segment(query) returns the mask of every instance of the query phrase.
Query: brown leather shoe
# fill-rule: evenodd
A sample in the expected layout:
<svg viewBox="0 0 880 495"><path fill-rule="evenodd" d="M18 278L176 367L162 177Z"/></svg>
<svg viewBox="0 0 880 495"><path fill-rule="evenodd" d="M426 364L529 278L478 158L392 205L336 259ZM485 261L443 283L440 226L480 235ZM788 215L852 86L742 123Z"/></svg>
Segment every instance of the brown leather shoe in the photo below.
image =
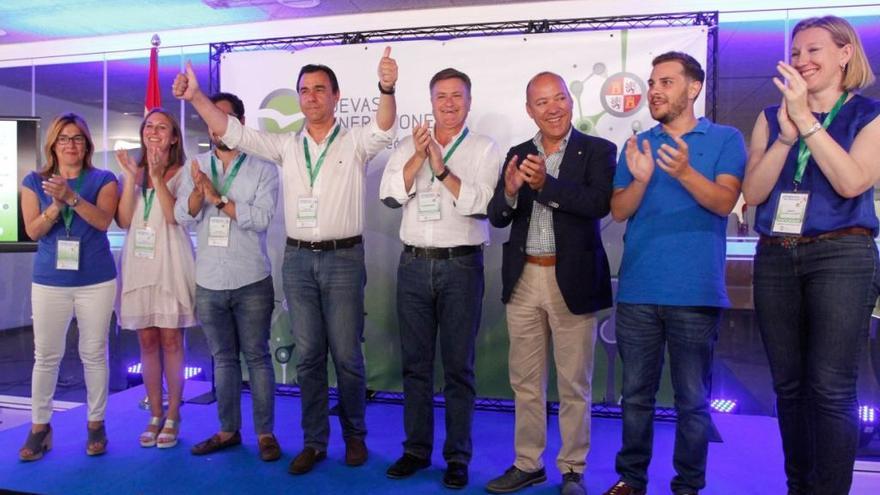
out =
<svg viewBox="0 0 880 495"><path fill-rule="evenodd" d="M357 438L346 438L345 441L346 445L345 460L346 464L350 466L358 466L362 465L367 461L368 453L364 440Z"/></svg>
<svg viewBox="0 0 880 495"><path fill-rule="evenodd" d="M195 445L191 448L191 453L194 455L205 455L224 449L241 444L241 436L239 431L236 431L231 437L224 441L220 437L218 433L207 439Z"/></svg>
<svg viewBox="0 0 880 495"><path fill-rule="evenodd" d="M278 460L281 456L281 448L275 436L270 434L271 435L265 436L260 438L258 443L261 460L268 462Z"/></svg>
<svg viewBox="0 0 880 495"><path fill-rule="evenodd" d="M326 451L318 451L311 447L305 447L289 465L289 472L292 474L304 474L312 470L315 464L325 459L326 455Z"/></svg>
<svg viewBox="0 0 880 495"><path fill-rule="evenodd" d="M637 489L623 481L619 481L607 490L603 495L646 495L646 489Z"/></svg>

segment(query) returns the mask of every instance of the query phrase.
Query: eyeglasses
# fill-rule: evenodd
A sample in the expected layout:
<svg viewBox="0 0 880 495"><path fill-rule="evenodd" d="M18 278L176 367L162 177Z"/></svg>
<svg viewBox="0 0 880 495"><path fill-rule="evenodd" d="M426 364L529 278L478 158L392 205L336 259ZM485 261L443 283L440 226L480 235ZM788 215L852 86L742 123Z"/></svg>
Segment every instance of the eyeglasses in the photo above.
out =
<svg viewBox="0 0 880 495"><path fill-rule="evenodd" d="M77 134L79 135L71 136L63 135L59 135L56 142L60 145L66 145L72 142L76 145L82 145L86 142L85 136Z"/></svg>

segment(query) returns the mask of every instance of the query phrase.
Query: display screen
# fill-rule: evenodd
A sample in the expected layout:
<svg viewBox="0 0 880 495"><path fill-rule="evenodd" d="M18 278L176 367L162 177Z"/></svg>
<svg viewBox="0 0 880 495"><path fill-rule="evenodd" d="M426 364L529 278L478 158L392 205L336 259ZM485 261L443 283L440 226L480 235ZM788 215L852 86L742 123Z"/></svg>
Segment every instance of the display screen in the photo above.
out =
<svg viewBox="0 0 880 495"><path fill-rule="evenodd" d="M25 250L31 243L24 230L20 209L19 189L22 181L26 175L40 166L40 119L36 117L0 117L0 249L7 250L16 246Z"/></svg>

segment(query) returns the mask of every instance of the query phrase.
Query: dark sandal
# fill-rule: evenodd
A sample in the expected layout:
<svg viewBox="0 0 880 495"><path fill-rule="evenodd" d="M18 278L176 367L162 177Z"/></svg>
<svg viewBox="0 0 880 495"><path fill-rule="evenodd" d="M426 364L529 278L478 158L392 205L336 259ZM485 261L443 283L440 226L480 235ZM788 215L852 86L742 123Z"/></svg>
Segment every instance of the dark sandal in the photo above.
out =
<svg viewBox="0 0 880 495"><path fill-rule="evenodd" d="M108 441L106 435L106 431L104 423L97 429L92 429L87 427L88 436L86 453L90 456L95 456L105 454ZM95 447L92 445L98 445Z"/></svg>
<svg viewBox="0 0 880 495"><path fill-rule="evenodd" d="M25 443L19 451L19 456L20 460L28 462L38 460L42 458L45 453L52 449L52 436L51 425L47 425L47 429L34 433L31 429ZM32 453L26 456L23 451L28 450Z"/></svg>

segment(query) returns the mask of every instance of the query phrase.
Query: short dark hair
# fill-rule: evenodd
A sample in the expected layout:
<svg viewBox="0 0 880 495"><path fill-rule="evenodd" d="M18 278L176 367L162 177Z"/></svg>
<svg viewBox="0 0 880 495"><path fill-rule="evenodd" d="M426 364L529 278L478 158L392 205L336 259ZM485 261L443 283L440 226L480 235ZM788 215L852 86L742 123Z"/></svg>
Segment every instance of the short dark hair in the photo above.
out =
<svg viewBox="0 0 880 495"><path fill-rule="evenodd" d="M320 64L308 64L302 67L297 78L296 87L297 94L299 91L299 84L304 74L323 72L327 75L330 81L333 93L339 93L339 86L337 78L332 69L327 66Z"/></svg>
<svg viewBox="0 0 880 495"><path fill-rule="evenodd" d="M240 98L231 93L223 92L218 92L210 96L210 101L215 104L221 101L226 101L231 105L234 116L240 120L244 118L245 114L245 110L244 105Z"/></svg>
<svg viewBox="0 0 880 495"><path fill-rule="evenodd" d="M655 57L652 62L652 66L667 62L674 61L679 62L682 66L685 74L689 79L703 83L705 79L705 73L699 62L687 53L675 51L669 51Z"/></svg>
<svg viewBox="0 0 880 495"><path fill-rule="evenodd" d="M444 80L457 78L463 82L469 93L471 92L471 81L468 75L454 68L446 68L436 73L431 79L429 83L429 90L433 91L433 88L437 82Z"/></svg>

